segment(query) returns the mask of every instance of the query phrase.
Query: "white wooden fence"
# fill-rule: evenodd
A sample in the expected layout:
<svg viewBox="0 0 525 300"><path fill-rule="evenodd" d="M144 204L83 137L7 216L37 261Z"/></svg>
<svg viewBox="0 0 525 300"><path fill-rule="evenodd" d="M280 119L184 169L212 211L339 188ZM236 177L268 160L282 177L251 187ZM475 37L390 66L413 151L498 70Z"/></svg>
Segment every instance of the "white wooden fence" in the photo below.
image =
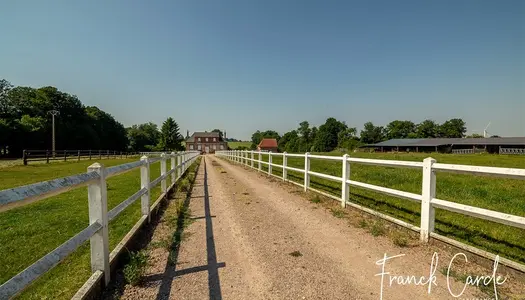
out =
<svg viewBox="0 0 525 300"><path fill-rule="evenodd" d="M216 155L253 168L256 161L257 170L261 172L261 164L268 165L268 174L277 177L272 171L272 167L282 168L282 181L287 181L303 187L305 191L311 190L341 202L342 207L349 205L420 233L420 240L425 243L432 237L494 260L495 255L464 244L438 234L434 232L435 214L435 208L443 209L449 211L519 228L525 229L525 218L513 215L439 199L436 198L436 171L466 174L477 174L525 180L525 169L476 166L437 163L435 159L428 157L421 162L354 158L346 154L342 156L327 156L313 155L309 153L302 154L280 153L265 153L254 151L228 150L230 151L217 151ZM351 180L351 163L380 166L410 168L422 170L422 190L421 195ZM421 222L419 227L349 201L349 191L351 186L358 187L419 203L421 204ZM313 159L341 161L342 176L339 177L311 171L309 162ZM337 197L310 187L310 175L341 183L341 196ZM289 167L286 162L288 157L300 157L305 159L304 169ZM303 184L288 180L287 170L304 173L304 180ZM504 258L500 258L500 262L506 265L525 272L525 266ZM272 162L272 156L282 156L283 165L279 165ZM268 155L268 161L262 161L262 154ZM257 158L253 157L257 153Z"/></svg>
<svg viewBox="0 0 525 300"><path fill-rule="evenodd" d="M499 149L499 153L502 154L510 154L525 155L525 148L504 148L500 147Z"/></svg>
<svg viewBox="0 0 525 300"><path fill-rule="evenodd" d="M130 205L140 198L142 217L133 228L138 228L142 223L150 221L150 211L156 207L186 170L201 153L194 151L166 154L162 153L159 157L151 158L143 155L139 161L106 168L101 163L95 163L89 166L86 173L71 176L0 191L0 212L59 194L78 187L87 186L87 203L89 207L89 225L79 233L0 286L0 299L7 299L19 293L32 282L51 269L86 241L90 239L92 276L85 284L96 282L103 277L106 285L110 279L110 262L122 248L117 248L109 253L108 230L108 224ZM107 207L107 190L106 179L138 168L141 170L141 189L109 211ZM152 181L150 179L150 164L160 161L161 175ZM161 183L161 195L151 207L151 189ZM167 179L171 176L171 185L167 187ZM171 165L168 171L166 165L169 158Z"/></svg>

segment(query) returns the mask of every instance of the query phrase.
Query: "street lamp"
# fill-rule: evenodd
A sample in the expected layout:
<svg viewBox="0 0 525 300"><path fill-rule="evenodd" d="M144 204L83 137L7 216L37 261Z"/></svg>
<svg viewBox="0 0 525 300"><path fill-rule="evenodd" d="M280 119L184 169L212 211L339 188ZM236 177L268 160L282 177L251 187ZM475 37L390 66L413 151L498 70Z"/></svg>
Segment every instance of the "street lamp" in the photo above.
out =
<svg viewBox="0 0 525 300"><path fill-rule="evenodd" d="M50 110L48 113L52 115L52 151L53 159L55 156L55 120L55 116L59 115L61 113L57 110Z"/></svg>

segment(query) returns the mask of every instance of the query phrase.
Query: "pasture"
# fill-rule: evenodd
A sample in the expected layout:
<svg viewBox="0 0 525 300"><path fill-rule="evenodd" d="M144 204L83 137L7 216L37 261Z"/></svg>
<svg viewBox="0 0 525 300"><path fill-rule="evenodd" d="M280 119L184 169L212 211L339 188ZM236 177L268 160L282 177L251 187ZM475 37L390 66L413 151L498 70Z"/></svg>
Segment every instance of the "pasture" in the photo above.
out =
<svg viewBox="0 0 525 300"><path fill-rule="evenodd" d="M3 283L70 238L88 225L87 187L82 187L77 189L31 204L0 213L0 264L3 268L0 274L0 282ZM56 267L44 275L20 295L20 299L70 299L91 275L89 248L89 242L87 242ZM81 161L6 167L0 173L0 190L85 172L94 161ZM108 179L108 211L140 189L140 170L138 169ZM110 252L138 220L141 216L139 200L129 207L109 225ZM138 160L136 159L120 159L100 161L107 167ZM151 179L160 176L160 162L151 165ZM160 185L152 190L151 197L155 200L160 194Z"/></svg>
<svg viewBox="0 0 525 300"><path fill-rule="evenodd" d="M437 198L454 202L525 217L525 190L523 180L498 178L494 177L445 173L437 172ZM524 230L447 211L436 209L436 232L440 234L525 264L525 247ZM352 163L350 179L362 182L419 194L422 186L421 170L364 165ZM443 163L500 167L525 168L525 156L465 154L467 155L433 154L351 153L351 157L416 161L421 161L430 156ZM386 214L417 226L420 224L420 204L355 187L350 187L350 201ZM310 159L310 170L312 171L340 177L342 172L341 162L316 159ZM311 175L311 187L341 197L341 184ZM304 158L288 157L288 166L304 169ZM303 183L304 174L288 170L288 180ZM282 168L273 166L271 173L282 177ZM272 162L276 164L282 164L282 156L273 155ZM320 153L324 155L343 155L340 153ZM268 162L268 154L262 154L262 159ZM262 171L268 171L267 166L263 164ZM257 154L253 157L257 160Z"/></svg>
<svg viewBox="0 0 525 300"><path fill-rule="evenodd" d="M245 147L249 149L251 146L252 142L248 141L243 141L241 142L228 142L228 146L232 149L236 149L240 147Z"/></svg>

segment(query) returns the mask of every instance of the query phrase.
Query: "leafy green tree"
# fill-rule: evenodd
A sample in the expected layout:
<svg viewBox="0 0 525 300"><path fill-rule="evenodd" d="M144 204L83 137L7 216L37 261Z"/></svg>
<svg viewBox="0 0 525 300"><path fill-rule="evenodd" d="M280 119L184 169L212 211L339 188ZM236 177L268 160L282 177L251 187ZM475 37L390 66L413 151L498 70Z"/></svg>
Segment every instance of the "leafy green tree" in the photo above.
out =
<svg viewBox="0 0 525 300"><path fill-rule="evenodd" d="M223 132L219 129L215 129L210 132L218 132L219 134L219 138L222 142L223 138Z"/></svg>
<svg viewBox="0 0 525 300"><path fill-rule="evenodd" d="M460 138L464 137L467 130L466 125L466 123L461 119L455 118L447 121L440 125L438 130L439 136L439 137L446 138Z"/></svg>
<svg viewBox="0 0 525 300"><path fill-rule="evenodd" d="M416 131L416 125L411 121L404 121L397 120L390 122L386 127L386 137L389 139L399 139L408 138L411 133L415 133Z"/></svg>
<svg viewBox="0 0 525 300"><path fill-rule="evenodd" d="M296 145L291 145L291 143L296 143L298 138L298 135L296 130L292 130L292 131L286 133L279 139L278 143L278 147L281 152L287 151L288 152L287 148L290 143L291 147Z"/></svg>
<svg viewBox="0 0 525 300"><path fill-rule="evenodd" d="M145 124L134 125L127 129L129 141L130 141L130 149L133 151L151 151L155 150L157 145L159 144L160 138L161 133L160 133L156 124L150 122Z"/></svg>
<svg viewBox="0 0 525 300"><path fill-rule="evenodd" d="M173 118L169 117L164 122L161 127L160 140L160 149L169 151L178 150L183 150L182 144L182 140L183 140L182 136L179 131L179 127Z"/></svg>
<svg viewBox="0 0 525 300"><path fill-rule="evenodd" d="M365 143L366 144L372 144L380 142L384 140L385 140L385 131L383 127L381 126L375 126L372 122L368 122L364 124L364 128L361 132L360 134L361 142Z"/></svg>
<svg viewBox="0 0 525 300"><path fill-rule="evenodd" d="M484 138L484 136L479 134L473 133L475 134L472 134L465 137L469 138Z"/></svg>
<svg viewBox="0 0 525 300"><path fill-rule="evenodd" d="M439 125L437 124L432 120L424 120L424 121L417 125L416 130L417 134L416 137L419 138L434 138L438 136L438 133Z"/></svg>
<svg viewBox="0 0 525 300"><path fill-rule="evenodd" d="M252 144L252 148L257 146L263 138L275 138L278 142L280 138L280 136L276 131L272 130L267 130L263 132L262 132L259 130L257 130L254 134L253 133L251 138Z"/></svg>
<svg viewBox="0 0 525 300"><path fill-rule="evenodd" d="M338 143L339 132L343 131L347 128L346 124L335 119L335 118L329 117L323 125L320 126L315 139L313 146L314 151L321 152L328 152L333 151L337 147Z"/></svg>

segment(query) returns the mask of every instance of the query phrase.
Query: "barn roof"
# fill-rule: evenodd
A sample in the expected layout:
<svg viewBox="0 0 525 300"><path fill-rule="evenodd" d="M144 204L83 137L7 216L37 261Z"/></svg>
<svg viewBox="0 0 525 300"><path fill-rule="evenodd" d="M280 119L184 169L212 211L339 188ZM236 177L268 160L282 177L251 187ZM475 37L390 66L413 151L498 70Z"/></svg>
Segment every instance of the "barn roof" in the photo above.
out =
<svg viewBox="0 0 525 300"><path fill-rule="evenodd" d="M186 139L186 142L194 142L196 136L197 137L202 137L206 138L207 137L214 137L219 138L220 136L218 132L194 132L190 137Z"/></svg>
<svg viewBox="0 0 525 300"><path fill-rule="evenodd" d="M258 146L258 147L265 148L277 148L278 146L277 140L273 138L265 138L263 139L262 139Z"/></svg>
<svg viewBox="0 0 525 300"><path fill-rule="evenodd" d="M448 145L495 145L510 146L525 145L525 137L494 137L492 138L438 138L416 139L394 139L374 144L366 145L362 147L423 147L427 146L430 147Z"/></svg>

